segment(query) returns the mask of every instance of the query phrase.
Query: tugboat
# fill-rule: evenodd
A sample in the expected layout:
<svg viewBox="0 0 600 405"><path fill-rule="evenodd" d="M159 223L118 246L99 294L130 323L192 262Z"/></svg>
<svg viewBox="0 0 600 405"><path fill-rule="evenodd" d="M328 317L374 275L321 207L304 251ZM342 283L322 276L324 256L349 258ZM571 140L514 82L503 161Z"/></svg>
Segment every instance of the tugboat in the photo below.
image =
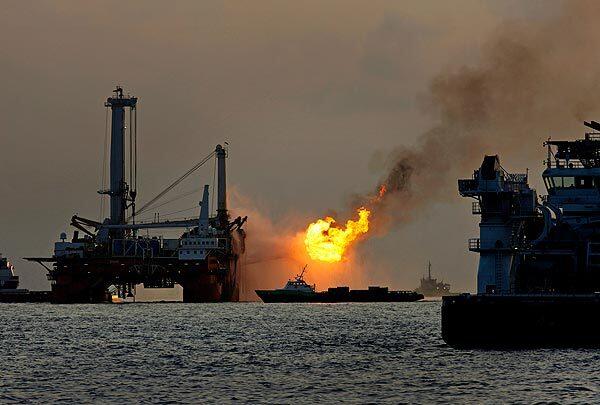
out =
<svg viewBox="0 0 600 405"><path fill-rule="evenodd" d="M528 173L517 174L508 172L501 166L498 156L485 156L481 167L475 171L472 178L457 181L460 196L473 198L472 213L480 216L480 237L468 240L469 250L480 254L477 278L477 294L463 294L453 297L442 297L442 338L452 347L534 347L555 346L572 347L589 346L600 347L600 324L596 322L600 309L600 123L593 121L583 124L593 130L582 139L571 141L547 140L546 170L541 174L548 194L539 199L535 190L528 186Z"/></svg>
<svg viewBox="0 0 600 405"><path fill-rule="evenodd" d="M12 292L17 290L19 282L19 277L14 275L13 269L15 269L10 262L0 254L0 292Z"/></svg>
<svg viewBox="0 0 600 405"><path fill-rule="evenodd" d="M316 295L316 286L307 284L303 277L307 269L307 265L304 265L300 274L289 280L283 288L272 290L255 290L256 294L266 303L275 302L312 302Z"/></svg>
<svg viewBox="0 0 600 405"><path fill-rule="evenodd" d="M408 302L417 301L423 299L424 295L411 291L389 291L387 287L370 286L367 290L350 290L349 287L341 287L329 288L327 291L317 292L314 284L310 285L303 279L307 266L306 264L299 275L288 281L284 287L280 289L270 290L256 290L256 293L264 303L293 303L297 302L312 303L364 302Z"/></svg>
<svg viewBox="0 0 600 405"><path fill-rule="evenodd" d="M438 282L436 278L431 278L431 261L428 264L428 278L423 277L420 281L420 285L415 291L422 294L427 297L439 297L445 295L450 295L450 284L442 282Z"/></svg>

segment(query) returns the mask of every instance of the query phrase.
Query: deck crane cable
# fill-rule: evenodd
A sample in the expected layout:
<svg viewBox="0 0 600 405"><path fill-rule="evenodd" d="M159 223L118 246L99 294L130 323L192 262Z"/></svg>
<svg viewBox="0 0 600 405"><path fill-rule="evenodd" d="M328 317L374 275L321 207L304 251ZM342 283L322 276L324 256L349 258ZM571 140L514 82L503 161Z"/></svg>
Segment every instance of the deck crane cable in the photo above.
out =
<svg viewBox="0 0 600 405"><path fill-rule="evenodd" d="M199 206L192 207L164 214L160 214L159 218L164 219L168 221L181 220L190 220L190 217L177 217L179 218L170 217L168 216L175 214L187 211L198 210ZM148 216L137 220L139 224L146 223L157 222L157 214L155 213L153 217Z"/></svg>
<svg viewBox="0 0 600 405"><path fill-rule="evenodd" d="M148 209L157 201L170 191L207 162L213 157L215 156L215 152L213 151L176 180L174 181L168 186L153 198L142 206L141 208L137 210L136 215L141 213Z"/></svg>
<svg viewBox="0 0 600 405"><path fill-rule="evenodd" d="M193 190L192 190L179 194L168 200L157 205L153 205L146 208L146 211L152 209L156 209L172 203L194 194L202 190L202 188L197 188Z"/></svg>
<svg viewBox="0 0 600 405"><path fill-rule="evenodd" d="M194 210L198 210L199 208L196 204L195 206L179 210L166 213L162 214L161 212L160 217L162 219L174 220L176 218L167 218L170 216L176 214L190 211ZM149 216L143 218L139 220L141 224L142 223L145 222L150 221L151 218ZM181 218L177 218L180 219L188 219L190 218L183 217ZM155 217L151 220L155 221L157 217Z"/></svg>

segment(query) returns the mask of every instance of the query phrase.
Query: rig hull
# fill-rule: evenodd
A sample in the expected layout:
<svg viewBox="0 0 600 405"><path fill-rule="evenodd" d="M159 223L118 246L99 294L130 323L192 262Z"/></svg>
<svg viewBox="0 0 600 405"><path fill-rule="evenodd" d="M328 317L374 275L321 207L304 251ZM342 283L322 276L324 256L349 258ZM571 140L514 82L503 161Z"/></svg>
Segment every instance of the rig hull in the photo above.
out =
<svg viewBox="0 0 600 405"><path fill-rule="evenodd" d="M489 348L572 347L600 347L600 324L593 321L600 312L600 294L577 295L478 295L463 294L459 296L451 296L443 297L442 310L442 337L449 346L457 348Z"/></svg>
<svg viewBox="0 0 600 405"><path fill-rule="evenodd" d="M50 274L53 281L51 299L52 303L96 303L111 302L110 286L115 284L126 285L144 284L147 288L171 288L175 283L180 284L183 290L183 302L226 302L239 301L239 286L241 270L239 257L231 258L226 268L218 268L212 260L184 263L176 258L155 258L151 262L133 258L115 260L109 257L105 258L60 260Z"/></svg>
<svg viewBox="0 0 600 405"><path fill-rule="evenodd" d="M193 303L194 302L239 302L239 289L241 268L239 260L231 260L229 266L229 270L209 270L206 268L198 269L198 271L188 271L179 275L178 282L183 288L183 302Z"/></svg>

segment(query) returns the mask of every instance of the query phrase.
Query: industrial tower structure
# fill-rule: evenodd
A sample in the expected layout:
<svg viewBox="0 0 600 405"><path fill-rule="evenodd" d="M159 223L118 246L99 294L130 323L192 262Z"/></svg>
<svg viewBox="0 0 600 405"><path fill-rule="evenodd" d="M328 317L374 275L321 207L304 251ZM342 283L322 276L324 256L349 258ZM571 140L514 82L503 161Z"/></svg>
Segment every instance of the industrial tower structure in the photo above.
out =
<svg viewBox="0 0 600 405"><path fill-rule="evenodd" d="M107 99L105 106L111 110L110 163L110 188L98 192L110 196L110 217L100 222L76 216L72 216L71 225L76 229L70 242L65 233L61 234L61 241L55 243L54 255L50 257L34 257L26 259L40 263L48 270L48 277L52 282L52 300L59 303L82 302L102 302L110 300L109 287L113 286L120 297L130 296L136 284L143 284L147 288L167 288L179 283L183 288L183 299L187 302L238 301L242 259L245 252L245 233L242 227L248 217L230 220L227 203L226 166L227 150L221 145L151 199L136 210L137 183L137 97L124 96L122 87L116 87L114 96ZM204 185L199 217L180 220L141 222L136 220L137 215L157 207L157 202L186 178L213 158L217 160L217 208L215 217L210 217L209 196L209 185ZM180 228L184 230L180 238L172 239L137 235L140 229ZM129 183L125 179L129 171Z"/></svg>
<svg viewBox="0 0 600 405"><path fill-rule="evenodd" d="M123 95L123 90L120 86L114 90L115 96L107 99L105 106L111 108L110 169L110 189L98 192L110 196L110 225L123 225L127 222L125 214L129 202L134 211L131 217L135 218L135 202L136 192L134 182L134 171L136 167L134 151L137 136L133 129L138 130L133 126L137 119L131 120L132 115L137 114L136 106L137 98ZM125 154L126 126L125 111L127 107L130 113L129 128L129 144L130 158L129 162L130 176L130 183L126 184L126 159ZM112 238L118 238L123 236L123 230L118 228L110 231Z"/></svg>
<svg viewBox="0 0 600 405"><path fill-rule="evenodd" d="M536 208L537 196L535 191L528 186L527 174L512 174L505 171L501 166L498 156L485 156L480 169L476 170L471 179L458 180L459 195L476 199L472 206L472 213L481 216L480 229L480 237L469 239L469 250L480 254L479 265L477 277L477 292L489 294L506 294L512 292L514 288L514 282L511 283L511 270L514 266L515 256L524 243L523 236L525 219L536 217Z"/></svg>

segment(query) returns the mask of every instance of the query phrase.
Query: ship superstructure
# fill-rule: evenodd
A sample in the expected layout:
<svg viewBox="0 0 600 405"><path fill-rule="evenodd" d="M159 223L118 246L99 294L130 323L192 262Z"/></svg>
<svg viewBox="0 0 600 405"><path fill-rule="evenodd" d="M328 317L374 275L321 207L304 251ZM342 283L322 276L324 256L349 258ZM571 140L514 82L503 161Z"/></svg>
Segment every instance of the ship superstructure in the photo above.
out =
<svg viewBox="0 0 600 405"><path fill-rule="evenodd" d="M12 264L4 257L0 253L0 290L17 290L19 283L19 277L14 275L14 268Z"/></svg>
<svg viewBox="0 0 600 405"><path fill-rule="evenodd" d="M136 284L143 283L146 288L167 288L179 283L183 288L184 302L238 301L242 258L245 251L245 233L242 227L247 218L238 217L231 222L227 206L226 165L227 150L221 145L153 198L136 210L137 184L137 98L126 96L119 86L114 96L107 99L105 106L111 110L110 163L110 188L98 192L110 197L110 216L100 222L76 216L72 217L71 224L75 229L72 238L68 241L66 233L61 234L60 241L56 242L53 256L49 258L27 258L42 264L48 271L48 277L52 284L52 297L54 302L102 302L110 300L109 287L113 286L120 297L130 296ZM204 186L199 216L195 218L169 221L154 220L150 222L136 222L137 215L155 207L158 201L184 179L213 158L216 159L217 193L217 214L211 218L209 210L209 185ZM181 237L173 239L139 234L141 230L168 229L182 229Z"/></svg>
<svg viewBox="0 0 600 405"><path fill-rule="evenodd" d="M305 265L302 269L301 273L288 281L284 287L284 288L276 290L279 291L297 292L306 293L314 293L316 286L314 285L309 285L304 279L304 275L306 271L307 265Z"/></svg>
<svg viewBox="0 0 600 405"><path fill-rule="evenodd" d="M444 297L442 309L442 333L445 341L452 345L600 345L600 327L592 321L600 309L600 123L592 121L584 124L594 131L586 133L583 139L568 141L548 140L546 166L542 176L548 194L540 198L528 184L528 173L518 174L509 173L501 166L498 156L486 156L480 168L475 171L472 178L457 181L460 195L475 199L472 208L473 214L480 215L480 237L468 240L469 250L480 254L477 278L477 295L464 294L457 297Z"/></svg>
<svg viewBox="0 0 600 405"><path fill-rule="evenodd" d="M481 216L480 237L469 240L469 250L480 253L477 287L477 293L494 294L539 293L582 293L600 291L600 180L600 132L586 133L584 139L572 141L547 141L548 156L542 177L548 193L539 200L535 191L528 184L528 174L512 174L503 169L497 156L486 156L480 169L475 171L472 179L459 180L459 191L462 196L474 198L473 213ZM600 124L594 122L585 124L600 131Z"/></svg>

